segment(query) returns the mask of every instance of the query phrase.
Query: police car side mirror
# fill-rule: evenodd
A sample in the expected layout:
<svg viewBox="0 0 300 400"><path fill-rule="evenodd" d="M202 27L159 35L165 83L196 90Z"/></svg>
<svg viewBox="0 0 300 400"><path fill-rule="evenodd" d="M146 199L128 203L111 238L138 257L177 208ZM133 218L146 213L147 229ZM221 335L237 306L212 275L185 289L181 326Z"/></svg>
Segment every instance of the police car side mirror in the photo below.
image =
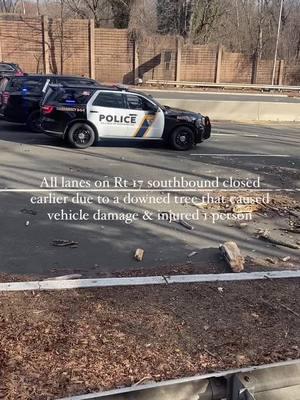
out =
<svg viewBox="0 0 300 400"><path fill-rule="evenodd" d="M152 103L150 107L150 105L148 106L146 111L150 112L152 115L152 113L154 114L158 112L159 110L158 106L157 106L153 104L152 106Z"/></svg>

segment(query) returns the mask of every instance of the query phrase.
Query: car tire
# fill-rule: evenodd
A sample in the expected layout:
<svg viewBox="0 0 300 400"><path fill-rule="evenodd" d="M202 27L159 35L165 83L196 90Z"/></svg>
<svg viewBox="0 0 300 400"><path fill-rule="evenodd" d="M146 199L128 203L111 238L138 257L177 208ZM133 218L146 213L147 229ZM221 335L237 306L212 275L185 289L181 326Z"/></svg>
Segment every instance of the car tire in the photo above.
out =
<svg viewBox="0 0 300 400"><path fill-rule="evenodd" d="M185 126L181 126L177 128L171 133L170 140L170 144L172 148L179 151L183 151L190 150L194 145L194 134L192 130L189 127Z"/></svg>
<svg viewBox="0 0 300 400"><path fill-rule="evenodd" d="M76 123L70 127L67 133L67 139L71 146L80 149L84 149L89 147L92 146L95 141L96 136L95 133L94 129L88 124L84 123Z"/></svg>
<svg viewBox="0 0 300 400"><path fill-rule="evenodd" d="M33 111L29 116L26 122L27 129L32 132L36 133L40 133L42 132L41 123L41 115L40 111Z"/></svg>

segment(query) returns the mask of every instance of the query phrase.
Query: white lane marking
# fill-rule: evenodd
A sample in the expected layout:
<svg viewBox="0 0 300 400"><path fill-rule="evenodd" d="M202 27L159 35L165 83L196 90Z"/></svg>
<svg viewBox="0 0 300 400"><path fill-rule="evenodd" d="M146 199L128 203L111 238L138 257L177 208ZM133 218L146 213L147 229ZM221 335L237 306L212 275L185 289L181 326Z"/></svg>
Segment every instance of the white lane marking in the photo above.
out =
<svg viewBox="0 0 300 400"><path fill-rule="evenodd" d="M259 137L259 135L255 134L247 134L231 133L212 133L212 138L216 136L230 136L247 137Z"/></svg>
<svg viewBox="0 0 300 400"><path fill-rule="evenodd" d="M282 157L286 158L291 157L291 155L275 154L248 154L226 153L204 153L192 153L189 155L194 156L204 156L223 157Z"/></svg>
<svg viewBox="0 0 300 400"><path fill-rule="evenodd" d="M248 134L244 135L241 136L245 137L259 137L259 135L255 134Z"/></svg>

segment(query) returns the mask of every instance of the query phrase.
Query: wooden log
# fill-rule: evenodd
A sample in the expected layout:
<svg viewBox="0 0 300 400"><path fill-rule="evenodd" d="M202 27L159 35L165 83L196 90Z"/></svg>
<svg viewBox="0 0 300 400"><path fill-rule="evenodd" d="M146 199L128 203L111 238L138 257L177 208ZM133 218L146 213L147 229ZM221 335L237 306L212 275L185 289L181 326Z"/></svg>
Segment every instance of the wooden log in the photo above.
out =
<svg viewBox="0 0 300 400"><path fill-rule="evenodd" d="M298 249L300 248L299 245L292 243L283 241L273 238L270 236L268 231L266 231L259 235L259 239L260 238L269 242L273 244L290 248L294 249Z"/></svg>
<svg viewBox="0 0 300 400"><path fill-rule="evenodd" d="M244 258L241 254L240 250L235 242L226 242L223 244L221 244L219 248L225 260L232 270L234 272L240 272L244 270Z"/></svg>
<svg viewBox="0 0 300 400"><path fill-rule="evenodd" d="M238 204L234 206L232 210L235 213L249 213L256 212L261 210L261 206L257 204L243 205L245 204Z"/></svg>
<svg viewBox="0 0 300 400"><path fill-rule="evenodd" d="M288 213L293 216L299 219L300 219L300 212L299 212L295 210L294 211L292 210L288 210Z"/></svg>

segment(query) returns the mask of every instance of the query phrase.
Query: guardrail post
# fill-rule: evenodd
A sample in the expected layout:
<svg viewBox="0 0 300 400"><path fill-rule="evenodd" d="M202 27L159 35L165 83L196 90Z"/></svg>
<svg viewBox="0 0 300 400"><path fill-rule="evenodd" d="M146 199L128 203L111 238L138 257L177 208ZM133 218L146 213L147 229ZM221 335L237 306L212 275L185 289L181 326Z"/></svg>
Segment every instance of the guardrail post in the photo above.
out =
<svg viewBox="0 0 300 400"><path fill-rule="evenodd" d="M42 47L43 65L43 69L45 74L51 73L50 72L49 53L49 48L48 25L48 17L44 15L42 16L41 16L42 36Z"/></svg>
<svg viewBox="0 0 300 400"><path fill-rule="evenodd" d="M89 72L90 78L95 79L95 26L94 19L90 19L89 22Z"/></svg>
<svg viewBox="0 0 300 400"><path fill-rule="evenodd" d="M182 53L182 39L181 37L177 37L176 40L176 52L175 71L175 81L178 82L181 80L181 71Z"/></svg>
<svg viewBox="0 0 300 400"><path fill-rule="evenodd" d="M216 62L215 79L215 83L220 83L221 79L221 68L223 52L223 46L221 45L219 45L217 50L216 57Z"/></svg>
<svg viewBox="0 0 300 400"><path fill-rule="evenodd" d="M282 85L283 84L283 80L284 66L284 61L282 58L279 62L278 80L278 85Z"/></svg>

